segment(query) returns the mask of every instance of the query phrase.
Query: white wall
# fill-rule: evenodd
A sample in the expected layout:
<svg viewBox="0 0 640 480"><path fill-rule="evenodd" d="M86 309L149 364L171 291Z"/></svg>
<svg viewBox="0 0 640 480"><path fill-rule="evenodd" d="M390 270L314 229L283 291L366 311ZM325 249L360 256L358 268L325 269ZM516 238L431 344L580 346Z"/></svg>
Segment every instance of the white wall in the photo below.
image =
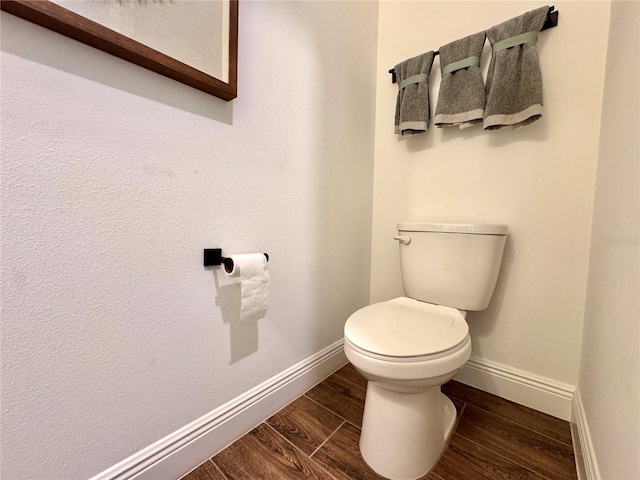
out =
<svg viewBox="0 0 640 480"><path fill-rule="evenodd" d="M240 2L239 97L229 104L2 12L2 479L86 478L91 477L341 338L346 316L369 301L369 285L377 15L377 2ZM271 283L268 317L244 329L230 326L238 301L238 289L216 269L202 268L202 248L222 247L226 253L269 252Z"/></svg>
<svg viewBox="0 0 640 480"><path fill-rule="evenodd" d="M611 18L594 210L583 343L578 387L584 410L596 463L602 479L640 479L640 308L638 299L640 270L639 240L640 154L640 98L638 88L640 84L640 6L639 2L613 1L611 9Z"/></svg>
<svg viewBox="0 0 640 480"><path fill-rule="evenodd" d="M386 70L407 58L492 26L541 5L537 2L384 2L380 3L378 47L379 58L376 121L371 297L374 302L402 294L396 242L392 240L398 220L498 223L509 224L510 232L500 278L492 303L486 311L468 314L475 357L573 386L577 381L585 298L593 196L597 156L609 13L608 2L554 2L560 14L558 27L542 32L538 43L544 86L545 105L543 119L517 130L483 131L480 126L460 131L431 129L425 134L404 139L392 133L397 85L392 85ZM437 59L431 77L432 113L435 109L440 77ZM481 63L484 69L488 66L490 50L487 42Z"/></svg>

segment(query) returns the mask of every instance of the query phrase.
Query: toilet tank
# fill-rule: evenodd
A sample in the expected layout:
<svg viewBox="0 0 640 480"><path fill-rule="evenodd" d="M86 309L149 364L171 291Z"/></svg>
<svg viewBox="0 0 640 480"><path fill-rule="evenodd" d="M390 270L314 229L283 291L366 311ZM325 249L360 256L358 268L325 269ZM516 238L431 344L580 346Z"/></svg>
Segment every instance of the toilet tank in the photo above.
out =
<svg viewBox="0 0 640 480"><path fill-rule="evenodd" d="M411 298L430 303L452 307L463 310L480 311L487 307L494 291L501 265L508 229L507 225L467 224L446 224L405 222L398 225L402 279L405 295Z"/></svg>

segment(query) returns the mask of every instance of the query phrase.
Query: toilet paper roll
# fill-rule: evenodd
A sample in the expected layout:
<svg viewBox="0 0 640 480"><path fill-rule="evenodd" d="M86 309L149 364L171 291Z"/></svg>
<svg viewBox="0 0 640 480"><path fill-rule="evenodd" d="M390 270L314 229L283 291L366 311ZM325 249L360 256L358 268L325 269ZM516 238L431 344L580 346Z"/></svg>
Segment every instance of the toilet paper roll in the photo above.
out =
<svg viewBox="0 0 640 480"><path fill-rule="evenodd" d="M232 264L230 271L225 264L225 273L230 277L240 277L241 299L240 313L238 323L257 320L265 316L267 310L267 306L269 285L269 276L266 257L263 253L231 255Z"/></svg>

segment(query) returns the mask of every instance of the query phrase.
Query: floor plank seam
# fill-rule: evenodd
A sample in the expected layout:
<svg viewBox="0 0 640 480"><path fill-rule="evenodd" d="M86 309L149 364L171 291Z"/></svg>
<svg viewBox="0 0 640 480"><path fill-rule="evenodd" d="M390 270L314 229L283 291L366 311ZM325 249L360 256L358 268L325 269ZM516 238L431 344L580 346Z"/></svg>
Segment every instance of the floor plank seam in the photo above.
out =
<svg viewBox="0 0 640 480"><path fill-rule="evenodd" d="M460 411L457 416L456 421L452 434L455 433L463 414L466 408L467 404L466 402L462 402L461 400L457 399L455 400L459 401L463 405Z"/></svg>
<svg viewBox="0 0 640 480"><path fill-rule="evenodd" d="M314 458L309 457L312 462L322 471L328 475L332 480L339 480L332 474L327 470L320 464L313 459Z"/></svg>
<svg viewBox="0 0 640 480"><path fill-rule="evenodd" d="M360 431L361 431L362 427L362 425L356 425L356 424L352 422L347 419L345 419L345 422L350 424L350 425L354 427Z"/></svg>
<svg viewBox="0 0 640 480"><path fill-rule="evenodd" d="M548 435L509 418L490 411L486 409L473 404L471 404L473 407L483 411L484 412L504 420L515 426L544 437L554 442L560 443L565 446L571 447L573 452L573 443L568 443Z"/></svg>
<svg viewBox="0 0 640 480"><path fill-rule="evenodd" d="M298 447L285 437L273 427L267 423L262 422L272 430L280 437L283 439L295 449L312 462L315 466L319 468L328 475L331 479L336 480L335 477L328 472L317 462L309 455L305 453Z"/></svg>
<svg viewBox="0 0 640 480"><path fill-rule="evenodd" d="M542 436L548 439L569 447L573 450L573 444L561 440L550 436L542 432L538 431L526 426L508 419L504 417L501 417L509 421L513 424L519 427ZM574 454L575 456L575 451Z"/></svg>
<svg viewBox="0 0 640 480"><path fill-rule="evenodd" d="M346 420L343 420L341 424L320 444L309 456L309 457L313 459L313 455L319 451L329 440L341 427L345 424Z"/></svg>
<svg viewBox="0 0 640 480"><path fill-rule="evenodd" d="M510 422L518 426L546 437L563 444L569 446L573 449L573 445L571 441L564 441L557 438L552 437L543 432L534 429L522 423L514 421L512 418L501 415L497 413L491 411L479 405L472 402L464 401L454 395L446 395L450 398L455 399L460 402L465 404L469 404L474 407L501 418ZM523 405L517 403L508 401L519 407L530 408ZM545 414L534 409L530 409L537 413ZM559 419L558 420L568 424L570 423L563 420ZM499 399L504 400L508 400L498 396Z"/></svg>
<svg viewBox="0 0 640 480"><path fill-rule="evenodd" d="M516 422L505 417L500 417L506 420L519 427L535 433L553 441L557 442L561 444L570 447L573 451L573 444L569 442L566 442L557 438L552 437L543 432L539 431L520 423Z"/></svg>
<svg viewBox="0 0 640 480"><path fill-rule="evenodd" d="M337 372L334 374L347 382L352 385L358 388L358 389L366 391L366 387L363 387L350 380L350 379L345 376L342 375Z"/></svg>
<svg viewBox="0 0 640 480"><path fill-rule="evenodd" d="M476 445L477 445L489 451L493 454L525 470L541 477L546 480L557 480L559 479L550 478L543 474L526 466L522 465L515 460L497 452L488 446L478 442L471 438L462 434L457 433L462 437Z"/></svg>
<svg viewBox="0 0 640 480"><path fill-rule="evenodd" d="M201 467L206 461L201 464L200 464L180 477L179 476L179 480L180 480L192 473L194 471Z"/></svg>
<svg viewBox="0 0 640 480"><path fill-rule="evenodd" d="M348 421L347 419L329 407L324 405L320 403L314 399L306 395L306 393L305 392L304 396L318 405L329 411L337 416L344 421Z"/></svg>
<svg viewBox="0 0 640 480"><path fill-rule="evenodd" d="M345 366L349 364L348 363L340 367L336 370L329 374L320 381L307 390L308 391L312 390L314 388L325 381L331 376L336 374L336 372Z"/></svg>
<svg viewBox="0 0 640 480"><path fill-rule="evenodd" d="M213 465L216 470L221 474L224 480L229 480L228 478L221 469L215 462L213 459L213 457L212 457L207 461L210 461Z"/></svg>

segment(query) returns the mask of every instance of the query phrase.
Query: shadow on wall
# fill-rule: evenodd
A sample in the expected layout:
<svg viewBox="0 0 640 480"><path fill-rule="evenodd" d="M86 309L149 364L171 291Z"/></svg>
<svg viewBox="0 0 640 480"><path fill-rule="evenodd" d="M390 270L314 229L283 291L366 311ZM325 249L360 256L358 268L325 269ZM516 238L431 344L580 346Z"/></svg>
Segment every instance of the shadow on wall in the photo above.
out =
<svg viewBox="0 0 640 480"><path fill-rule="evenodd" d="M151 71L31 23L2 11L1 17L1 45L3 51L46 66L104 85L221 122L231 125L233 120L233 102L227 102ZM122 75L123 70L128 73Z"/></svg>
<svg viewBox="0 0 640 480"><path fill-rule="evenodd" d="M471 335L473 339L478 339L491 336L502 305L510 271L514 260L514 245L512 235L509 233L505 247L503 258L495 290L488 306L485 310L477 312L469 312L470 317L468 324L473 330ZM473 355L477 357L482 357L482 353L477 344L474 344L474 350Z"/></svg>
<svg viewBox="0 0 640 480"><path fill-rule="evenodd" d="M230 359L229 363L232 364L250 355L258 350L258 320L237 323L240 312L241 295L240 283L236 282L225 285L221 285L219 279L219 275L224 275L222 267L207 267L213 275L216 293L216 304L220 309L221 315L224 323L229 325L230 333Z"/></svg>

